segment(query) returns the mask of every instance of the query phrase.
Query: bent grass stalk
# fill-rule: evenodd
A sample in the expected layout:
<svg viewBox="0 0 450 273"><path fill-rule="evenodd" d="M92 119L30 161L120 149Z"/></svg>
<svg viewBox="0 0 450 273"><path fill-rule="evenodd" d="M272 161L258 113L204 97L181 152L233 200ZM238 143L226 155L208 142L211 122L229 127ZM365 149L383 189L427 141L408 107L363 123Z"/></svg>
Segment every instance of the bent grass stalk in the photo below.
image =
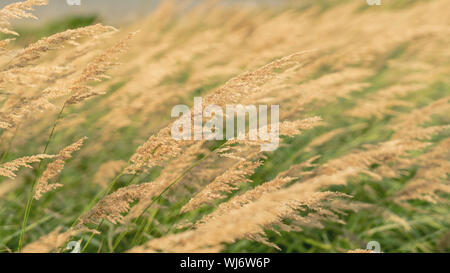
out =
<svg viewBox="0 0 450 273"><path fill-rule="evenodd" d="M26 231L25 228L27 224L32 204L33 200L33 196L36 189L36 183L39 178L41 174L41 170L42 162L44 161L40 161L37 169L37 173L33 181L32 186L27 199L26 207L23 220L21 226L21 230L19 239L19 243L17 251L21 252L23 246L24 236ZM64 103L54 123L51 131L46 143L43 153L44 154L46 153L52 138L53 138L54 132L58 122L62 117L62 114L66 106L66 103Z"/></svg>
<svg viewBox="0 0 450 273"><path fill-rule="evenodd" d="M104 191L100 191L86 207L80 215L80 216L76 218L76 220L72 223L71 228L73 228L81 217L85 213L91 209L98 201L99 200L107 195L113 188L117 182L122 176L124 173L125 168L123 168L121 172L118 174L116 176L110 184ZM94 236L94 233L91 233L91 235L86 244L81 251L82 253L84 250L87 246ZM103 222L103 218L100 223L97 225L96 229L98 229L101 225Z"/></svg>
<svg viewBox="0 0 450 273"><path fill-rule="evenodd" d="M117 182L120 177L122 176L125 169L125 167L120 174L114 179L107 191L105 191L105 192L102 197L103 197L107 196ZM93 238L95 235L96 234L92 232L88 240L82 249L81 252L85 252L83 251L89 246L90 242ZM130 179L126 185L130 185L135 178L136 178L137 174L134 174L131 179ZM96 230L100 229L104 221L104 219L103 218L97 226L96 225ZM96 202L92 202L88 209L83 212L83 213L80 217L86 212L94 206ZM101 198L97 200L97 201L101 199ZM77 221L79 219L78 217Z"/></svg>
<svg viewBox="0 0 450 273"><path fill-rule="evenodd" d="M140 214L136 219L138 219L151 207L156 203L159 202L163 195L172 187L180 181L185 176L189 173L191 169L192 169L211 156L215 150L222 148L227 143L226 141L220 145L215 149L202 158L198 160L188 167L177 177L155 198L152 201ZM112 252L117 247L121 240L125 237L128 232L128 226L127 229L120 234L116 242L113 246ZM139 240L142 236L143 232L142 232L138 235L137 240ZM146 224L146 226L151 224L151 222ZM153 220L154 217L150 218ZM142 231L144 230L143 228Z"/></svg>
<svg viewBox="0 0 450 273"><path fill-rule="evenodd" d="M110 184L104 191L100 191L94 198L91 202L83 211L79 217L75 220L71 226L71 228L73 228L81 217L87 212L100 200L108 195L114 187L118 180L123 176L127 166L131 163L130 162L129 160L128 162L122 169L120 173L116 175L116 176ZM91 234L89 238L84 246L81 251L82 253L87 248L90 242L96 234L92 233ZM127 185L131 184L133 180L137 177L138 173L135 173L127 184ZM100 228L104 221L103 218L97 226L96 225L96 230ZM151 152L153 153L155 152L158 147L157 147Z"/></svg>

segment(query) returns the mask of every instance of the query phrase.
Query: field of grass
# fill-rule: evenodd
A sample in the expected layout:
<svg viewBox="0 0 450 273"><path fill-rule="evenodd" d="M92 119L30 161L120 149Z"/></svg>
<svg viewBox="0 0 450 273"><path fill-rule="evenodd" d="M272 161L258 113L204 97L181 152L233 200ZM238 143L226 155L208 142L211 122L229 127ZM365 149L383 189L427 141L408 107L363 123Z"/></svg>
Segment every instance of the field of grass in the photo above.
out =
<svg viewBox="0 0 450 273"><path fill-rule="evenodd" d="M66 18L40 27L17 29L7 23L8 13L0 12L0 31L4 33L0 47L0 153L0 252L65 252L68 241L80 241L82 252L344 252L366 248L369 241L379 241L382 252L450 252L450 129L450 21L446 0L408 1L383 1L383 6L368 6L365 1L304 0L284 5L243 7L206 2L187 11L180 5L166 0L152 14L118 30L101 25L101 19L96 17ZM172 123L171 110L177 104L193 105L194 96L221 106L232 104L279 105L282 140L278 149L272 152L259 152L259 143L220 141L176 141L166 134ZM15 36L8 29L20 34L15 41L4 40ZM16 159L39 154L49 155L34 158Z"/></svg>

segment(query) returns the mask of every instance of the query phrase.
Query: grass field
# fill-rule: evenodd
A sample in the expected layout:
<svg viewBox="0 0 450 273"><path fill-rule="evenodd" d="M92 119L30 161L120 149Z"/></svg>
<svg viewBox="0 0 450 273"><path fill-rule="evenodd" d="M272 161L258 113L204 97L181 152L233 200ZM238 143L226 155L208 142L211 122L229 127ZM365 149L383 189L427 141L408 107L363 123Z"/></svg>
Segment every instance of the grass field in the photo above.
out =
<svg viewBox="0 0 450 273"><path fill-rule="evenodd" d="M450 19L446 0L386 1L380 6L370 6L364 1L305 0L283 5L243 7L206 2L187 11L180 5L165 0L152 14L118 30L102 25L99 16L66 18L40 26L15 28L7 23L12 13L24 17L19 11L29 6L0 11L0 29L3 33L0 44L0 125L1 129L0 202L0 252L65 252L68 241L79 241L83 252L341 252L364 250L369 241L379 241L382 252L450 252L450 187L448 174L450 167ZM272 152L259 152L260 143L224 141L175 141L168 133L172 123L171 110L177 104L193 105L195 96L223 107L227 104L279 105L282 141L279 148ZM42 5L47 1L27 0L30 6Z"/></svg>

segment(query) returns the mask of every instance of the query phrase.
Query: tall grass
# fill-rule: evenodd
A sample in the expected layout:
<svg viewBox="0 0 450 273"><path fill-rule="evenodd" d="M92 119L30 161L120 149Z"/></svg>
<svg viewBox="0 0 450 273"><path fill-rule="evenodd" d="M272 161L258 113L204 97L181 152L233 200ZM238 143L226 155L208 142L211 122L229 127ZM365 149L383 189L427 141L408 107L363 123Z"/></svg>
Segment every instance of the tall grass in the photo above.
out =
<svg viewBox="0 0 450 273"><path fill-rule="evenodd" d="M64 252L68 241L80 241L82 252L333 252L364 251L366 242L378 240L384 252L424 252L449 251L450 148L449 144L450 84L449 18L446 14L446 0L411 1L400 7L388 3L382 7L368 8L362 1L326 2L278 7L233 7L207 3L186 10L166 0L149 16L119 30L99 24L71 28L27 43L8 38L0 41L0 119L2 160L0 164L0 252ZM193 96L203 96L204 105L253 104L280 105L281 147L273 152L260 152L261 141L176 141L171 135L170 108L180 103L192 105ZM33 7L47 5L46 1L29 0L0 9L0 31L10 37L19 35L9 21L13 18L33 18Z"/></svg>

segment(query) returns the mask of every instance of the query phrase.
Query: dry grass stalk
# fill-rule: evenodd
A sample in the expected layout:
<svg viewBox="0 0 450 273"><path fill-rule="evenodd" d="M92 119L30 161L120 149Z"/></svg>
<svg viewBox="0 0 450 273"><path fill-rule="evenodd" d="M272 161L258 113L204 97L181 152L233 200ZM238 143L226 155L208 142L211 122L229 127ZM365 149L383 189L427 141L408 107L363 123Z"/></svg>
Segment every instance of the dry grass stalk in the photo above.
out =
<svg viewBox="0 0 450 273"><path fill-rule="evenodd" d="M145 199L146 201L134 211L132 215L135 216L143 211L151 201L151 198L158 195L170 185L166 183L161 183L164 181L171 183L173 181L165 180L149 183L141 184L143 188L139 188L140 192L137 194L137 189L133 186L123 188L116 192L106 197L97 204L82 220L83 223L96 222L100 219L107 219L113 222L123 222L123 213L130 211L130 203L139 200ZM242 182L240 179L252 173L255 168L259 166L260 162L244 162L236 165L237 168L225 173L217 178L196 198L182 210L185 211L191 210L202 204L207 203L224 196L222 191L231 191L237 187L232 184ZM144 149L150 150L150 146L154 152L149 154L167 160L172 156L174 151L172 146L162 144L175 141L170 136L168 129L166 127L166 131L162 130L160 132L168 132L163 139L152 136L153 142L147 142L137 150ZM322 119L316 118L307 119L294 122L285 122L280 125L280 134L284 135L293 136L301 133L301 130L315 127L313 126ZM140 157L148 153L147 151L134 154ZM168 151L161 149L166 147L169 149ZM135 165L127 170L135 168L136 164ZM243 143L249 144L250 140ZM147 148L146 144L150 145Z"/></svg>
<svg viewBox="0 0 450 273"><path fill-rule="evenodd" d="M122 223L129 222L133 219L139 217L150 204L152 202L152 198L162 193L180 174L182 170L189 166L201 150L202 141L191 146L183 155L165 169L161 175L155 181L151 182L143 183L139 185L132 185L124 187L109 195L100 200L97 204L80 218L79 225L88 224L96 224L102 219L106 219L113 223ZM131 208L131 203L138 201L136 205ZM130 211L129 215L124 215Z"/></svg>
<svg viewBox="0 0 450 273"><path fill-rule="evenodd" d="M398 99L397 97L406 95L424 88L424 84L417 84L403 85L395 85L386 89L381 90L359 102L356 107L346 112L349 115L357 117L366 118L373 116L380 118L388 114L393 115L398 113L390 108L397 106L411 106L411 103L404 100Z"/></svg>
<svg viewBox="0 0 450 273"><path fill-rule="evenodd" d="M254 71L245 73L229 80L220 88L216 90L211 94L205 97L205 105L209 105L213 104L221 106L228 104L238 103L247 98L261 91L260 86L272 79L279 74L274 71L286 69L286 67L299 64L298 58L300 59L315 51L316 50L306 50L308 51L297 52L274 61L259 68Z"/></svg>
<svg viewBox="0 0 450 273"><path fill-rule="evenodd" d="M258 87L277 75L273 70L281 69L286 66L296 62L296 58L305 55L311 51L305 51L292 54L272 62L252 72L245 73L230 80L222 87L214 91L209 95L204 98L205 102L203 107L213 104L221 106L231 103L238 102L250 96L261 89ZM183 141L177 141L172 138L170 134L171 125L162 129L155 136L151 136L144 144L139 147L134 155L130 159L132 163L127 169L126 172L131 174L159 165L164 162L179 155L183 146L191 142ZM179 117L181 119L187 117Z"/></svg>
<svg viewBox="0 0 450 273"><path fill-rule="evenodd" d="M171 183L177 179L183 171L190 167L197 158L199 154L205 154L209 151L203 147L205 141L200 141L195 143L187 148L182 155L176 158L169 163L162 171L159 177L151 183L160 184L159 189L162 190L170 186ZM133 219L139 217L150 204L155 196L161 193L153 191L139 200L139 202L134 206L133 206L128 214L125 218L126 222L129 222ZM190 183L191 186L194 183Z"/></svg>
<svg viewBox="0 0 450 273"><path fill-rule="evenodd" d="M30 164L34 163L39 162L44 159L48 159L56 157L54 155L38 154L40 155L29 156L23 157L0 165L0 176L6 176L4 177L14 178L16 177L16 173L19 169L21 167L29 168L33 168Z"/></svg>
<svg viewBox="0 0 450 273"><path fill-rule="evenodd" d="M87 85L92 81L101 81L101 79L108 78L105 74L111 67L115 65L114 60L118 54L126 50L129 41L136 33L131 33L124 39L120 41L93 60L87 66L82 72L80 76L67 87L48 87L39 94L29 98L21 98L17 104L0 114L0 121L4 129L11 129L16 127L27 119L30 115L47 110L55 110L57 107L53 104L50 101L66 95L72 95L66 101L66 105L76 104L96 95L104 93L96 91L91 87ZM100 25L96 25L91 28L87 27L80 30L83 33L95 33L101 30L102 31L110 30L110 27L105 27Z"/></svg>
<svg viewBox="0 0 450 273"><path fill-rule="evenodd" d="M440 126L434 126L425 128L420 126L424 123L430 121L433 116L439 114L450 113L450 97L445 97L435 101L424 107L418 109L414 109L411 113L399 116L394 122L391 127L395 132L393 138L397 138L424 139L431 135L450 127L448 125Z"/></svg>
<svg viewBox="0 0 450 273"><path fill-rule="evenodd" d="M33 88L37 87L39 83L43 82L51 82L54 78L58 77L68 71L67 67L61 66L47 66L43 66L25 67L15 68L0 72L0 86L6 89L6 86L14 85L15 87L19 86L22 87L27 86L25 87Z"/></svg>
<svg viewBox="0 0 450 273"><path fill-rule="evenodd" d="M314 157L300 164L296 164L292 166L287 170L278 174L273 180L267 182L260 185L241 194L234 196L229 200L220 204L215 211L207 215L203 216L201 220L197 223L203 223L211 221L216 217L223 215L232 210L240 208L249 203L259 199L266 193L275 191L280 189L284 187L291 182L303 176L311 174L311 171L305 171L302 169L306 168L317 167L312 162L316 160L319 157Z"/></svg>
<svg viewBox="0 0 450 273"><path fill-rule="evenodd" d="M335 196L336 197L340 196L339 194L324 192L315 192L317 189L317 185L330 184L341 184L346 183L346 177L350 175L354 175L358 172L350 169L330 176L326 175L316 178L314 183L303 183L294 185L288 188L265 194L258 200L238 209L229 211L227 214L219 216L195 229L176 234L166 236L152 240L141 246L131 249L130 252L164 251L173 252L195 252L206 249L210 247L218 248L223 243L231 243L240 238L248 238L263 241L264 229L278 225L282 228L287 229L288 227L282 223L282 219L289 218L308 223L307 217L299 217L298 210L306 207L313 211L317 209L317 215L322 216L327 215L326 219L332 219L335 214L330 210L323 206L323 201ZM317 218L311 218L312 222L323 220L321 216Z"/></svg>
<svg viewBox="0 0 450 273"><path fill-rule="evenodd" d="M104 26L100 24L95 24L97 25L93 25L76 29L70 29L63 32L58 33L48 37L45 37L38 41L28 46L22 51L14 57L8 69L10 69L27 66L33 61L39 59L41 55L51 50L53 50L63 46L65 42L66 43L77 44L76 40L84 36L93 36L101 33L113 31L118 31L114 28L109 26Z"/></svg>
<svg viewBox="0 0 450 273"><path fill-rule="evenodd" d="M131 185L120 189L102 199L89 211L82 216L79 221L78 226L89 224L98 224L103 218L115 224L118 223L124 223L124 218L123 214L128 212L132 208L130 204L145 197L153 196L165 189L161 187L161 184L149 182L150 183L144 183L137 185Z"/></svg>
<svg viewBox="0 0 450 273"><path fill-rule="evenodd" d="M296 179L291 177L287 177L277 176L276 178L270 181L258 186L253 189L249 190L242 194L233 197L226 202L220 204L215 211L202 217L196 224L197 225L207 222L213 221L216 218L227 213L232 210L237 209L262 197L266 193L275 191L281 188Z"/></svg>
<svg viewBox="0 0 450 273"><path fill-rule="evenodd" d="M24 246L21 252L24 253L49 253L64 247L70 237L75 236L81 231L72 229L70 229L64 232L60 232L61 227L57 227L57 228L48 234L43 236L37 240L29 244Z"/></svg>
<svg viewBox="0 0 450 273"><path fill-rule="evenodd" d="M130 40L138 33L136 32L132 32L125 38L121 40L114 45L103 53L95 58L92 62L88 64L81 74L81 76L75 81L70 89L71 97L65 102L69 105L76 104L89 98L103 93L98 92L86 84L92 82L99 82L104 79L108 79L109 78L105 73L112 67L117 64L114 62L117 57L117 55L126 51L129 45Z"/></svg>
<svg viewBox="0 0 450 273"><path fill-rule="evenodd" d="M428 152L412 160L420 166L414 178L400 191L394 196L394 200L398 202L400 201L416 199L424 200L433 203L448 203L448 200L439 196L438 193L450 193L450 184L448 178L450 170L450 138L447 138L434 147Z"/></svg>
<svg viewBox="0 0 450 273"><path fill-rule="evenodd" d="M61 150L54 161L48 164L47 168L37 182L35 191L34 195L34 199L39 200L44 193L51 191L57 188L62 187L62 184L49 184L49 181L55 177L61 172L65 165L65 161L71 158L73 152L80 150L83 143L87 138L83 136L83 138Z"/></svg>
<svg viewBox="0 0 450 273"><path fill-rule="evenodd" d="M270 142L281 142L279 136L283 136L292 137L300 135L305 131L324 124L322 118L317 116L301 119L293 121L283 121L278 124L279 128L278 135L273 135L271 131L271 126L269 125L256 129L252 129L245 133L246 135L243 140L237 138L232 140L227 141L230 144L238 143L240 144L247 145L260 146L265 144L270 145ZM258 130L267 131L269 136L269 140L261 140L263 139L251 140L249 135L253 134L256 135Z"/></svg>
<svg viewBox="0 0 450 273"><path fill-rule="evenodd" d="M170 133L170 128L168 127L159 131L157 135L151 137L142 145L135 152L129 160L133 163L126 169L126 173L133 174L145 170L145 168L151 168L158 165L162 164L167 161L177 156L181 153L181 146L180 142L173 139Z"/></svg>
<svg viewBox="0 0 450 273"><path fill-rule="evenodd" d="M3 39L5 40L1 40L0 43L0 54L2 54L6 52L8 52L8 51L5 47L11 42L15 40L13 39Z"/></svg>
<svg viewBox="0 0 450 273"><path fill-rule="evenodd" d="M370 172L365 170L365 173L376 179L381 179L381 175L389 177L397 175L398 171L395 166L389 166L393 163L400 164L405 164L411 162L409 159L400 157L406 155L408 151L421 149L427 146L429 144L417 141L403 140L393 140L375 145L366 145L366 150L353 153L331 160L317 168L314 172L317 175L330 174L351 167L367 170L372 164L378 164L381 166Z"/></svg>
<svg viewBox="0 0 450 273"><path fill-rule="evenodd" d="M241 183L247 183L252 181L248 177L253 174L258 167L261 166L262 162L258 160L259 161L251 161L247 159L242 159L229 169L221 175L217 177L202 190L189 200L187 204L182 207L181 211L186 212L191 211L205 204L212 204L214 201L222 199L226 197L225 193L230 193L238 189L238 185Z"/></svg>
<svg viewBox="0 0 450 273"><path fill-rule="evenodd" d="M18 103L9 109L5 111L0 112L0 118L4 128L10 130L16 128L26 120L32 114L36 114L43 111L48 110L52 110L56 109L55 105L49 102L45 96L38 95L33 97L29 98L24 97L20 99Z"/></svg>
<svg viewBox="0 0 450 273"><path fill-rule="evenodd" d="M8 5L4 7L0 10L0 32L7 34L20 35L10 29L11 25L10 20L12 19L25 18L29 18L38 19L33 15L27 11L32 11L34 6L41 6L48 5L48 0L27 0L23 2L13 3Z"/></svg>

